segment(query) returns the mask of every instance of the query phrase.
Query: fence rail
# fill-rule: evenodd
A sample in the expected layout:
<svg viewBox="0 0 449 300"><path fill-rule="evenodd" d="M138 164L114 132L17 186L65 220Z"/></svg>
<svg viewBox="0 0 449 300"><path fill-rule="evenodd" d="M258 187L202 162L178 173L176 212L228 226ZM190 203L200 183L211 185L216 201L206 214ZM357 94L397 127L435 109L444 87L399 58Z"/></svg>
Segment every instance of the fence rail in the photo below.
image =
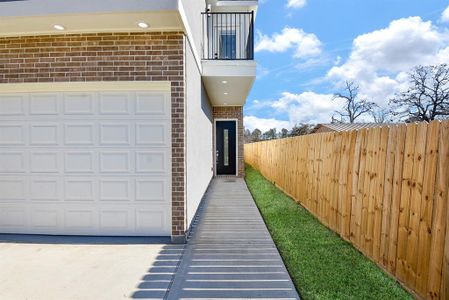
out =
<svg viewBox="0 0 449 300"><path fill-rule="evenodd" d="M304 206L323 223L343 237L423 299L449 299L449 121L424 123L375 128L349 132L316 134L286 139L262 142L245 145L245 161L260 171L266 177Z"/></svg>

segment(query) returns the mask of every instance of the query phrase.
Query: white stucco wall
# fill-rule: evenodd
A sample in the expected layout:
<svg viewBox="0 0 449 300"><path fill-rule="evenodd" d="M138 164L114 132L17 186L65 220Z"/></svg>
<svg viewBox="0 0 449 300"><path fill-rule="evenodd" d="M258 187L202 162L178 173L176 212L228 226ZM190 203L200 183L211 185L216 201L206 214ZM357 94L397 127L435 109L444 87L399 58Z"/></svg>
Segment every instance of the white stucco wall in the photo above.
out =
<svg viewBox="0 0 449 300"><path fill-rule="evenodd" d="M202 27L202 17L201 13L205 11L206 7L206 0L179 0L179 6L180 14L187 19L187 22L184 22L185 26L189 26L186 29L186 33L190 36L192 40L192 44L195 48L196 53L199 60L201 55L202 49L202 36L203 32Z"/></svg>
<svg viewBox="0 0 449 300"><path fill-rule="evenodd" d="M199 204L213 176L213 163L212 159L213 145L212 141L213 131L213 126L212 109L207 95L203 86L199 70L188 42L186 48L186 138L186 175L187 225L190 226L192 220L197 210Z"/></svg>

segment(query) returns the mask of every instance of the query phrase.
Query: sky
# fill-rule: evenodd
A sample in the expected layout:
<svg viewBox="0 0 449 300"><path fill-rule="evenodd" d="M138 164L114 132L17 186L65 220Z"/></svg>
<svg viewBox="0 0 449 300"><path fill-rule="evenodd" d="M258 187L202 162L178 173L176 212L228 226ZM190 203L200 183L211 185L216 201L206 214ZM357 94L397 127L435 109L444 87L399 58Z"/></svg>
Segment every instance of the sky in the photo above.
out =
<svg viewBox="0 0 449 300"><path fill-rule="evenodd" d="M264 132L271 128L290 129L296 124L303 123L313 124L330 122L334 112L342 107L342 100L333 100L334 93L343 91L344 81L354 81L359 85L361 97L373 101L381 107L388 109L388 102L394 94L407 86L408 74L415 65L429 65L449 62L449 0L267 0L259 0L259 7L256 20L255 58L258 63L257 78L244 109L244 122L247 129L253 130L257 128ZM368 116L362 121L371 121Z"/></svg>

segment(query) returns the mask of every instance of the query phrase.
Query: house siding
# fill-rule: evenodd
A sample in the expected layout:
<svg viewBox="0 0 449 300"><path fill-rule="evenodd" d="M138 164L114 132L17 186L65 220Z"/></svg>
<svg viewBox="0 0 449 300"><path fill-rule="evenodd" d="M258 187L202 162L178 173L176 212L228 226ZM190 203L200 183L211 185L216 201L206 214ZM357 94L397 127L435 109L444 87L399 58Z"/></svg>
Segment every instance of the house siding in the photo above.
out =
<svg viewBox="0 0 449 300"><path fill-rule="evenodd" d="M60 82L123 81L171 81L172 115L172 237L182 239L186 231L185 216L185 111L184 88L184 34L180 32L152 32L150 33L108 33L55 35L0 38L0 88L2 83Z"/></svg>
<svg viewBox="0 0 449 300"><path fill-rule="evenodd" d="M205 0L180 0L180 10L182 9L185 14L187 23L189 27L191 36L189 36L191 43L199 53L196 54L201 55L203 35L203 31L202 18L200 17L200 13L206 11L207 4Z"/></svg>
<svg viewBox="0 0 449 300"><path fill-rule="evenodd" d="M186 117L186 190L186 214L187 228L189 228L204 194L206 191L213 176L213 162L212 158L213 148L212 140L213 132L213 126L212 107L202 82L200 70L193 53L191 45L187 42L186 47L186 108L187 112Z"/></svg>
<svg viewBox="0 0 449 300"><path fill-rule="evenodd" d="M238 155L237 159L238 165L238 177L244 177L245 173L244 162L244 139L243 110L243 106L228 106L224 107L213 107L213 115L214 119L238 119ZM215 136L214 138L214 146L215 144Z"/></svg>

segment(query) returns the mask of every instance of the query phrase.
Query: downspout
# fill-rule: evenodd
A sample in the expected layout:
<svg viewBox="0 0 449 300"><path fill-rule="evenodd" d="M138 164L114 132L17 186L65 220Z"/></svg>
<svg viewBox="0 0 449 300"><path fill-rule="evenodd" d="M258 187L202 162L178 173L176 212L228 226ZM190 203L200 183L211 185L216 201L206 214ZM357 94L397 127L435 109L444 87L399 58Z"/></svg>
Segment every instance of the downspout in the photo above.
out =
<svg viewBox="0 0 449 300"><path fill-rule="evenodd" d="M187 240L187 230L188 232L187 224L188 200L187 195L188 195L187 191L188 189L187 180L188 176L187 163L187 154L188 156L187 147L188 143L187 130L188 121L187 116L187 76L187 42L189 42L188 38L184 33L183 44L183 68L184 78L183 82L184 88L184 226L186 238Z"/></svg>

